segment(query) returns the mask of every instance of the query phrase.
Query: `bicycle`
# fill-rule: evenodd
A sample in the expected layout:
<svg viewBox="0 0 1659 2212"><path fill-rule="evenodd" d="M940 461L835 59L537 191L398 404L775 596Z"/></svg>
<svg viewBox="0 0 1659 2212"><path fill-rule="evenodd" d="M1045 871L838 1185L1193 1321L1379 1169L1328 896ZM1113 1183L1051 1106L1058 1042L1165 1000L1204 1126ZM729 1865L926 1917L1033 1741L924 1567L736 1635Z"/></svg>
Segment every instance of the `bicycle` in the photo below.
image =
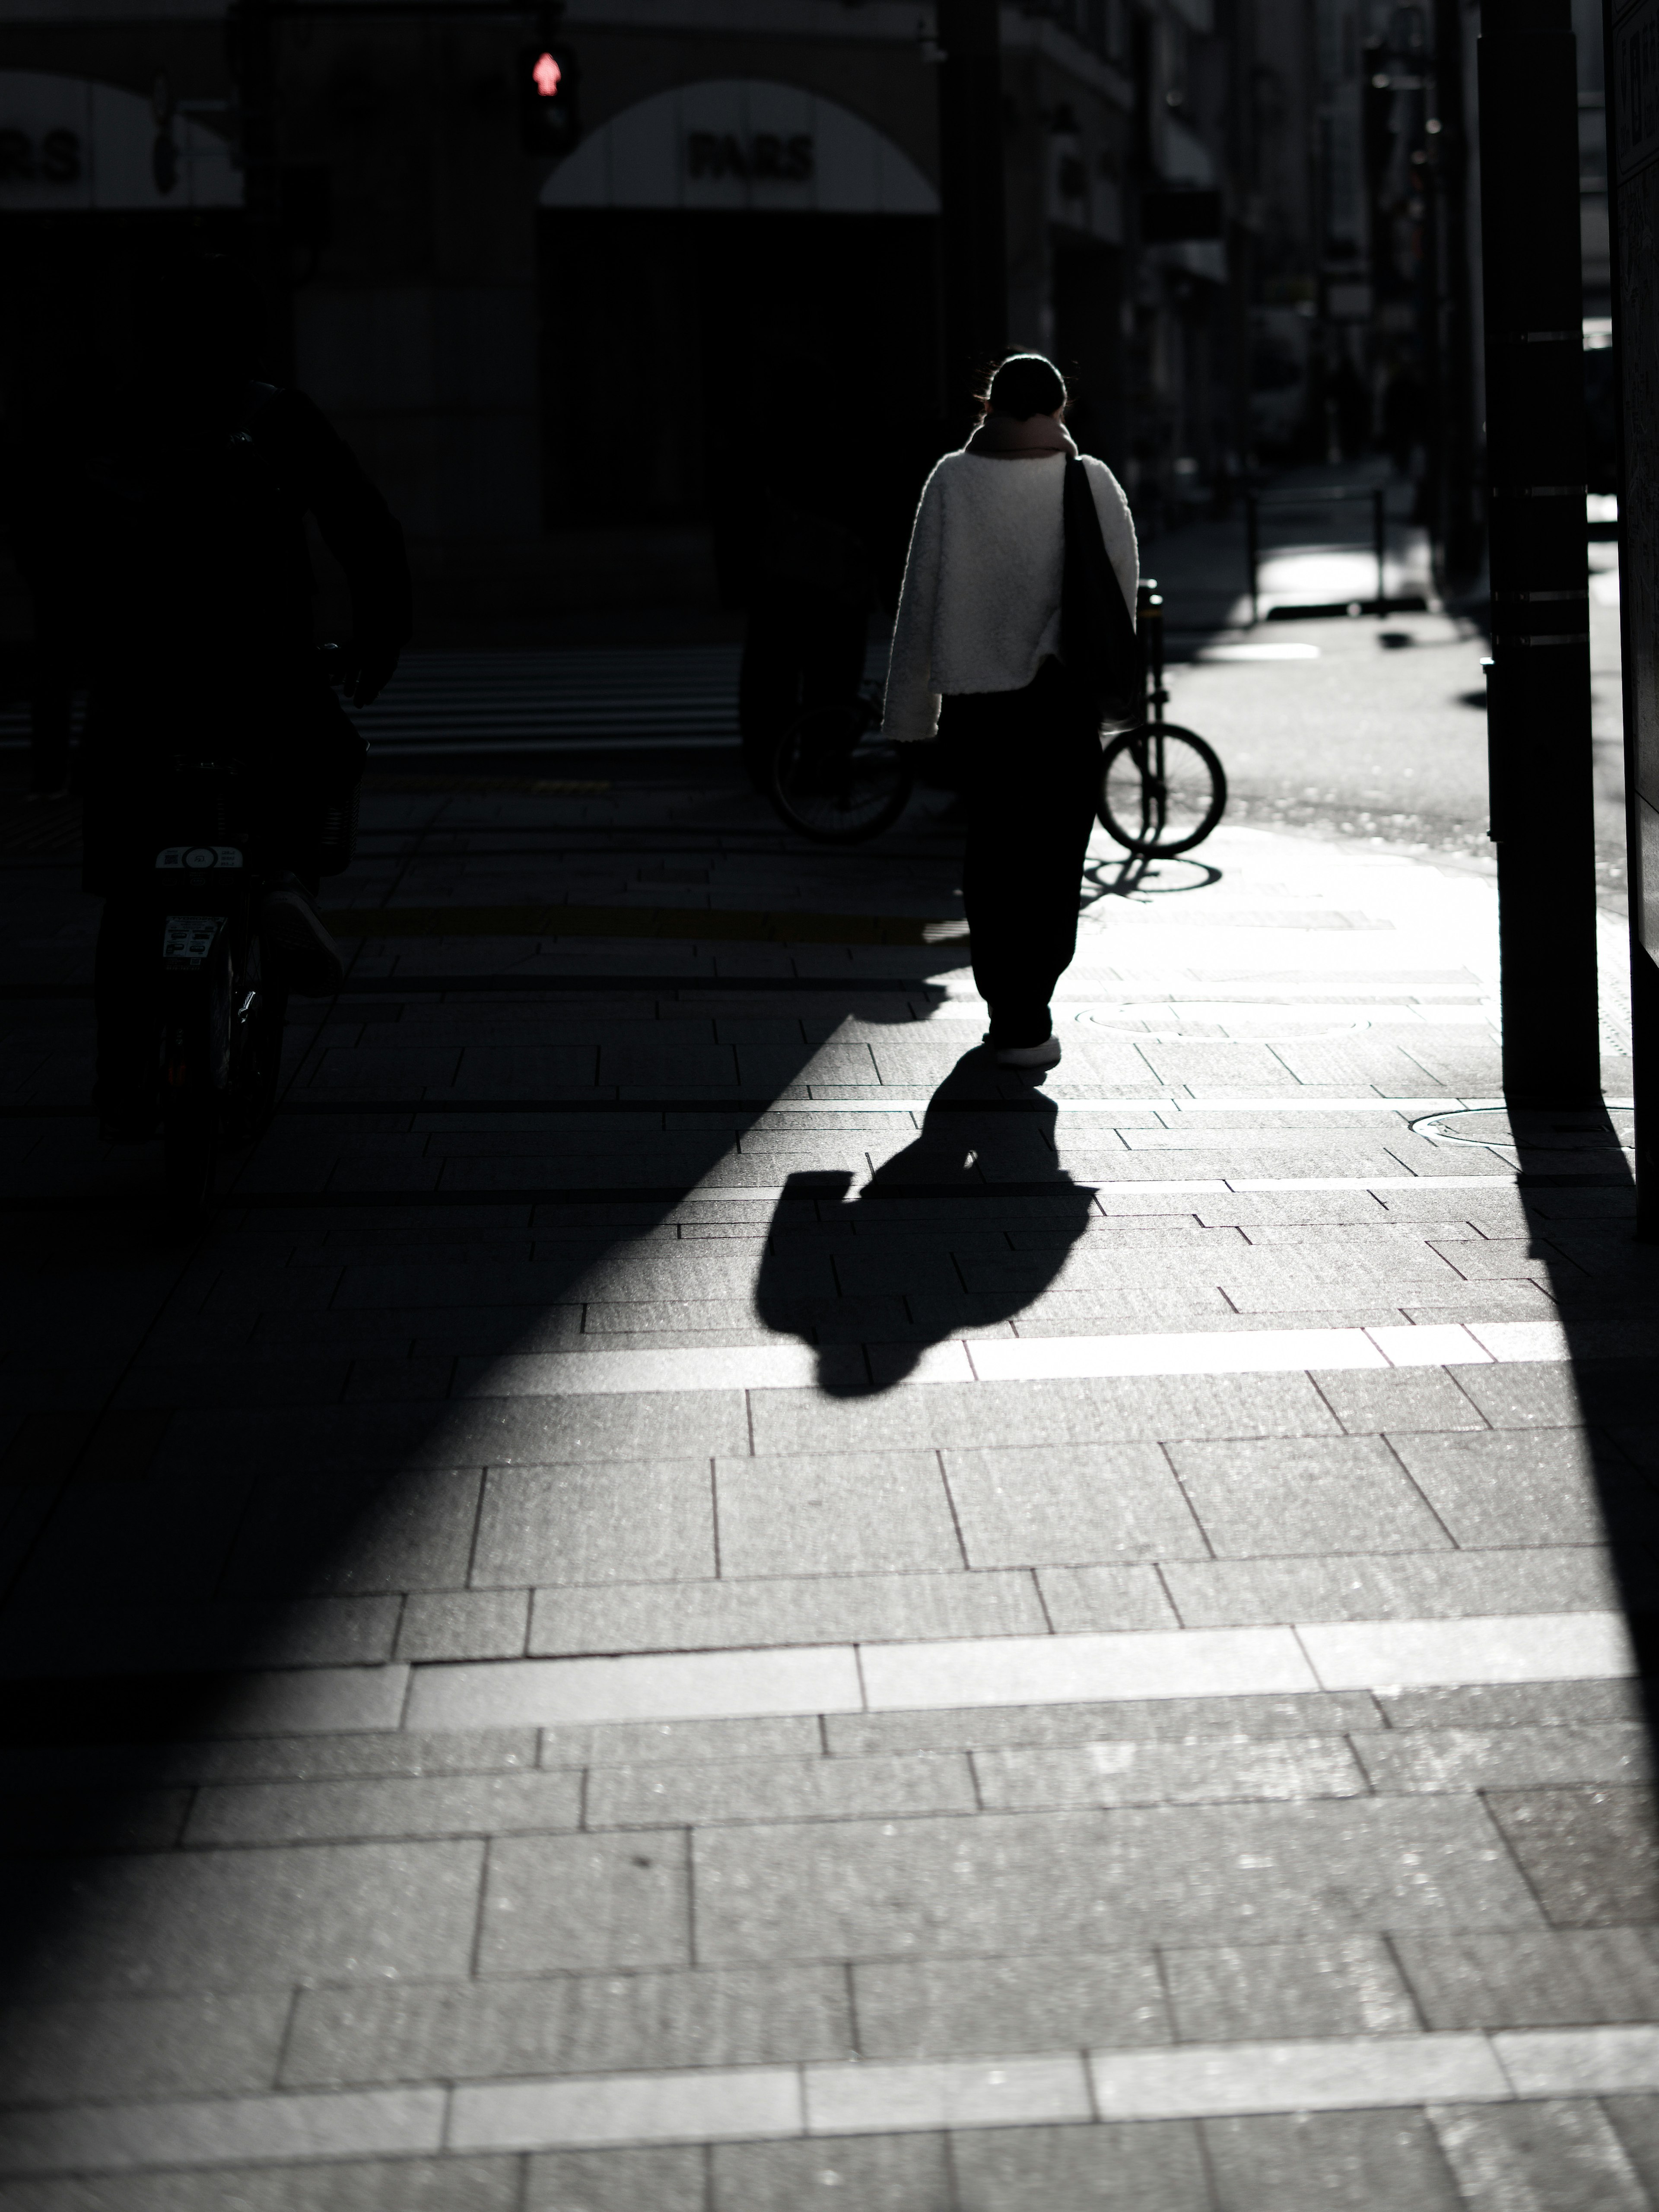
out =
<svg viewBox="0 0 1659 2212"><path fill-rule="evenodd" d="M263 1132L275 1109L289 988L261 924L266 878L250 858L249 806L240 763L175 757L161 819L181 835L157 852L142 903L159 927L159 1072L164 1184L171 1209L184 1223L200 1219L212 1206L220 1146L249 1142Z"/></svg>
<svg viewBox="0 0 1659 2212"><path fill-rule="evenodd" d="M249 1144L264 1133L275 1110L290 986L302 995L326 994L334 988L266 928L265 901L288 872L268 866L262 848L258 781L237 757L204 759L181 754L173 757L150 825L173 842L160 846L137 913L160 927L160 973L149 1003L159 1015L159 1086L164 1185L171 1208L183 1226L200 1222L212 1209L220 1149ZM361 762L349 775L343 766L319 793L317 874L331 877L349 867L355 854L361 798ZM330 643L317 647L318 669L331 686L349 685L357 663L353 647Z"/></svg>
<svg viewBox="0 0 1659 2212"><path fill-rule="evenodd" d="M1103 757L1098 818L1111 837L1136 855L1168 857L1190 851L1209 836L1223 816L1228 794L1221 762L1208 743L1191 730L1164 721L1163 711L1170 696L1164 683L1163 598L1151 579L1138 587L1137 621L1143 667L1142 713L1137 723L1108 740Z"/></svg>
<svg viewBox="0 0 1659 2212"><path fill-rule="evenodd" d="M880 685L866 684L850 702L808 708L780 738L771 761L768 787L774 805L787 826L815 842L852 845L877 836L898 819L910 799L915 775L912 750L882 737L883 694Z"/></svg>

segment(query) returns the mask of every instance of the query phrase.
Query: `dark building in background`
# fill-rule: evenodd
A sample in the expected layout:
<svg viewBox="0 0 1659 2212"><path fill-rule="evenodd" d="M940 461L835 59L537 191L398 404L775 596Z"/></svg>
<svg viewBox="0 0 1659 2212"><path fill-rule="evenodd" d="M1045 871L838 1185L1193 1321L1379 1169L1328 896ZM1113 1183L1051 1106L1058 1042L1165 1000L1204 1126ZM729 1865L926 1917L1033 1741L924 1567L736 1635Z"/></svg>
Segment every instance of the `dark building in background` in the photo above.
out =
<svg viewBox="0 0 1659 2212"><path fill-rule="evenodd" d="M408 527L428 626L527 620L570 608L716 605L721 503L762 424L777 436L792 378L812 395L837 382L909 476L963 433L967 390L945 358L939 233L939 21L927 0L571 0L567 11L375 0L9 0L0 34L0 384L12 415L121 374L133 288L154 258L204 240L237 250L252 210L274 294L273 351L349 437ZM1002 8L1000 139L982 150L1004 168L1009 338L1054 353L1073 380L1079 437L1120 471L1146 529L1176 526L1259 466L1354 456L1382 438L1420 470L1424 396L1447 371L1432 300L1449 281L1435 221L1434 38L1470 7L1390 8L1381 0L1030 0ZM269 162L248 174L246 101L268 83ZM789 428L811 466L811 407ZM534 81L545 54L555 99Z"/></svg>

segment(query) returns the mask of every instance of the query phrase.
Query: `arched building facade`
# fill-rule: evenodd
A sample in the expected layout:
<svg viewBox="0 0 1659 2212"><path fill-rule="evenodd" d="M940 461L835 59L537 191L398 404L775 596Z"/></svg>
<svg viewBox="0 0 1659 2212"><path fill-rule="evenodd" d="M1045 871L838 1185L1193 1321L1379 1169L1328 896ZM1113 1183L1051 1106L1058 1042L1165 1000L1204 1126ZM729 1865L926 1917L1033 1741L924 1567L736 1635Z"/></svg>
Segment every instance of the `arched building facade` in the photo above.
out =
<svg viewBox="0 0 1659 2212"><path fill-rule="evenodd" d="M119 366L122 287L149 255L204 236L232 246L247 222L235 143L252 27L263 20L275 118L283 360L359 450L409 531L428 634L457 636L593 607L718 605L717 513L727 465L797 375L804 394L839 386L910 457L931 458L962 434L966 395L944 372L939 266L938 50L931 8L901 0L569 0L556 39L579 73L582 132L562 161L540 155L523 133L520 95L543 20L489 0L282 0L228 21L223 0L9 0L0 33L0 281L26 274L36 362L0 339L9 404L58 356ZM1146 335L1169 299L1202 337L1224 258L1174 246L1137 252L1132 237L1139 111L1155 93L1138 3L1069 4L1002 11L1010 335L1055 353L1073 376L1082 441L1127 474L1213 441L1212 424L1151 421L1163 346ZM91 151L70 178L62 132L78 129ZM790 428L810 466L811 410ZM1211 0L1177 0L1182 20L1207 19Z"/></svg>

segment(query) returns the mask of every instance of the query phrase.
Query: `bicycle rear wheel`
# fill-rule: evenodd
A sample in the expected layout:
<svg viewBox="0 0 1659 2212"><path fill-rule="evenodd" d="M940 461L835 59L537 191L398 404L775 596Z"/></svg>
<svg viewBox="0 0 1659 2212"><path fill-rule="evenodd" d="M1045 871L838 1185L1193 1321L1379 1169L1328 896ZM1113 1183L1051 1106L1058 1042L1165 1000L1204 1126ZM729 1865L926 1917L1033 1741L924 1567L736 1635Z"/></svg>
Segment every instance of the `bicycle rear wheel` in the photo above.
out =
<svg viewBox="0 0 1659 2212"><path fill-rule="evenodd" d="M1103 750L1098 818L1113 838L1136 854L1170 856L1190 850L1211 834L1224 812L1227 796L1224 770L1212 747L1196 733L1177 726L1153 723L1139 725L1112 739Z"/></svg>
<svg viewBox="0 0 1659 2212"><path fill-rule="evenodd" d="M222 1127L224 1141L231 1145L246 1144L262 1134L273 1115L280 1078L288 992L276 962L264 960L263 939L256 930L238 986L241 1002L233 1010L230 1074L224 1095Z"/></svg>
<svg viewBox="0 0 1659 2212"><path fill-rule="evenodd" d="M780 740L771 763L770 792L776 810L790 827L813 841L851 845L874 837L896 822L909 800L915 773L907 749L883 738L855 708L828 706L806 710Z"/></svg>

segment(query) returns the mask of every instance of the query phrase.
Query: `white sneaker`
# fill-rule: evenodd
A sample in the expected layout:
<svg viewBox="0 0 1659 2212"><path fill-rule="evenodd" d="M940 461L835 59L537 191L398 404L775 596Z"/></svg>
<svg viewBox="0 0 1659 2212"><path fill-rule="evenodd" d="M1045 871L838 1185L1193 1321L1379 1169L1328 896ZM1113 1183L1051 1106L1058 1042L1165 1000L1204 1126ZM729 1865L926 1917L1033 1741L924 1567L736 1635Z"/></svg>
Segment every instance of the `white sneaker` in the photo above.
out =
<svg viewBox="0 0 1659 2212"><path fill-rule="evenodd" d="M1052 1033L1043 1042L1029 1046L995 1048L994 1058L998 1066L1027 1069L1052 1067L1061 1060L1062 1049L1058 1037Z"/></svg>

